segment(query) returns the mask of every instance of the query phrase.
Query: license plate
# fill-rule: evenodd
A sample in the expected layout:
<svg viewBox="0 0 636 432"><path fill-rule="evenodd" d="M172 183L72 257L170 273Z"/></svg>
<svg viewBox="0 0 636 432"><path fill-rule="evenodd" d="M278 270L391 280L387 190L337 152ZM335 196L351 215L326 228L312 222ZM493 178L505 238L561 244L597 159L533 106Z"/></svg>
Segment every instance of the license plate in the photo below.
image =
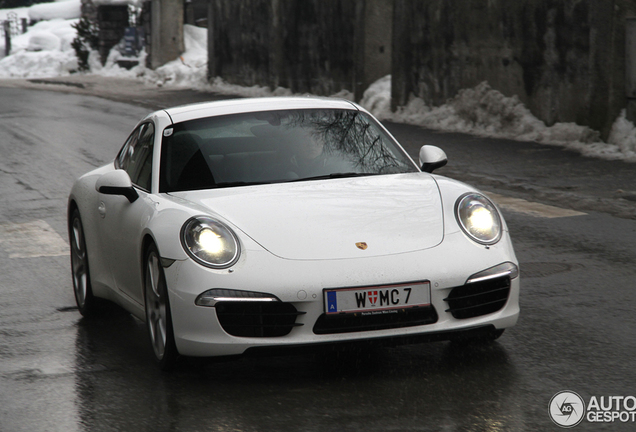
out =
<svg viewBox="0 0 636 432"><path fill-rule="evenodd" d="M430 281L412 283L381 286L337 289L330 289L324 290L325 311L327 315L347 313L375 314L395 312L399 309L430 305Z"/></svg>

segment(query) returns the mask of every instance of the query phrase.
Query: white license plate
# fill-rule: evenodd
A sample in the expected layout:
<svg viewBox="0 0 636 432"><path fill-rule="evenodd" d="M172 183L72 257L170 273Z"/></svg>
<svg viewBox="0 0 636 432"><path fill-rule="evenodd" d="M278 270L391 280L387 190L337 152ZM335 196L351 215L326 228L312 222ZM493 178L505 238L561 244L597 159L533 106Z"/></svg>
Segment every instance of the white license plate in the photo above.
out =
<svg viewBox="0 0 636 432"><path fill-rule="evenodd" d="M345 313L360 313L364 314L387 313L384 311L393 311L418 306L430 306L430 281L412 283L381 286L337 289L328 289L324 291L325 312L329 315Z"/></svg>

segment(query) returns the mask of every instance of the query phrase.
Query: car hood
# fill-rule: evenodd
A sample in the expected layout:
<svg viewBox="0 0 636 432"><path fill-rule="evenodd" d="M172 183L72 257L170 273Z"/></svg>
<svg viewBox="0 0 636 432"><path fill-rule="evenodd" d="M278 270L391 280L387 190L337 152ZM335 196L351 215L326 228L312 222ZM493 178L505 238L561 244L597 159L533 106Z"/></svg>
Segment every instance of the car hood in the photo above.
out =
<svg viewBox="0 0 636 432"><path fill-rule="evenodd" d="M173 194L205 208L225 219L270 252L282 258L308 260L343 259L404 253L434 247L442 241L444 229L441 198L437 184L431 176L425 173L415 173L287 183L178 193Z"/></svg>

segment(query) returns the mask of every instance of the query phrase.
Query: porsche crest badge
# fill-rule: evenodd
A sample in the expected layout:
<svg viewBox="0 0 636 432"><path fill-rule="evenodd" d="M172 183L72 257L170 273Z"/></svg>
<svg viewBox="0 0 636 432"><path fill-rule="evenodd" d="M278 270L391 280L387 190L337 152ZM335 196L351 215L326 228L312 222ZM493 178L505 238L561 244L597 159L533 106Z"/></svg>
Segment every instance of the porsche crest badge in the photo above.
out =
<svg viewBox="0 0 636 432"><path fill-rule="evenodd" d="M355 243L357 248L358 248L362 250L366 250L368 246L366 242L359 242Z"/></svg>

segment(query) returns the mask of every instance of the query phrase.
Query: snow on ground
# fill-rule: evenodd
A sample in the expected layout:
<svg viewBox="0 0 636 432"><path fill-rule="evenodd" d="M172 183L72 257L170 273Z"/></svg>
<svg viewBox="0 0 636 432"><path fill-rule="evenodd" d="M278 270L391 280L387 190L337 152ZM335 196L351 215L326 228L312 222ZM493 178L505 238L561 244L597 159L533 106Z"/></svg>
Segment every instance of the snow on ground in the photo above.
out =
<svg viewBox="0 0 636 432"><path fill-rule="evenodd" d="M0 9L0 21L3 21L7 19L8 15L12 13L16 14L19 18L28 18L28 12L29 8L27 7L19 7L21 8L4 9ZM4 43L4 41L1 42Z"/></svg>
<svg viewBox="0 0 636 432"><path fill-rule="evenodd" d="M44 3L36 4L28 8L28 15L31 21L38 21L56 19L73 19L80 18L81 14L81 0L58 0L52 3Z"/></svg>
<svg viewBox="0 0 636 432"><path fill-rule="evenodd" d="M77 59L71 45L76 33L75 29L70 26L77 22L77 19L55 19L47 21L41 21L30 27L27 33L11 38L11 55L0 59L0 78L38 78L56 76L69 75L72 71L77 69ZM4 37L0 50L4 55Z"/></svg>
<svg viewBox="0 0 636 432"><path fill-rule="evenodd" d="M445 104L439 107L428 107L422 99L414 98L404 107L400 107L394 114L390 109L390 76L386 76L373 84L366 90L360 103L378 118L422 126L431 129L450 132L460 132L487 137L504 138L522 141L533 141L545 144L556 145L578 151L587 156L613 160L623 160L636 162L636 128L633 123L627 120L624 110L615 122L607 143L601 141L598 132L587 127L569 123L558 123L552 126L547 126L527 109L516 96L507 97L498 91L491 88L487 82L483 82L474 88L462 90Z"/></svg>
<svg viewBox="0 0 636 432"><path fill-rule="evenodd" d="M0 59L0 77L9 78L14 77L23 78L47 77L68 75L79 66L70 42L75 38L76 30L70 26L79 20L54 19L46 21L41 21L30 27L27 33L11 38L11 45L12 49L10 55ZM4 40L0 49L4 55Z"/></svg>
<svg viewBox="0 0 636 432"><path fill-rule="evenodd" d="M0 38L0 77L15 77L26 78L60 76L69 74L78 67L77 59L71 47L71 43L76 35L76 30L72 26L80 18L80 0L63 0L50 3L44 3L22 8L0 10L0 21L6 20L11 13L17 16L19 23L22 17L35 24L29 26L27 33L11 37L11 52L9 56L5 56L5 37Z"/></svg>
<svg viewBox="0 0 636 432"><path fill-rule="evenodd" d="M508 98L484 82L473 88L464 90L440 107L430 107L421 99L415 98L395 112L390 111L390 96L391 76L386 76L371 85L359 103L381 119L418 125L434 130L468 133L481 136L536 142L560 146L578 151L587 156L636 162L636 126L626 119L624 111L615 122L607 142L601 142L598 131L571 123L559 123L548 127L527 109L516 96ZM76 72L78 63L70 44L77 32L72 27L79 16L79 0L64 0L56 2L9 10L0 10L0 20L6 19L8 11L23 17L43 20L29 27L28 33L12 38L12 53L4 59L4 39L0 40L0 77L26 78L63 76ZM185 52L178 58L154 70L145 68L145 52L139 55L139 65L129 70L119 67L116 61L124 58L116 49L112 49L105 66L100 65L98 53L92 52L90 58L91 74L113 77L124 77L141 80L150 86L162 86L181 87L247 97L284 96L293 94L289 89L281 88L274 89L258 86L246 87L229 84L217 77L208 83L207 76L207 29L184 25ZM352 93L345 90L333 96L353 100ZM109 2L117 0L99 0Z"/></svg>

